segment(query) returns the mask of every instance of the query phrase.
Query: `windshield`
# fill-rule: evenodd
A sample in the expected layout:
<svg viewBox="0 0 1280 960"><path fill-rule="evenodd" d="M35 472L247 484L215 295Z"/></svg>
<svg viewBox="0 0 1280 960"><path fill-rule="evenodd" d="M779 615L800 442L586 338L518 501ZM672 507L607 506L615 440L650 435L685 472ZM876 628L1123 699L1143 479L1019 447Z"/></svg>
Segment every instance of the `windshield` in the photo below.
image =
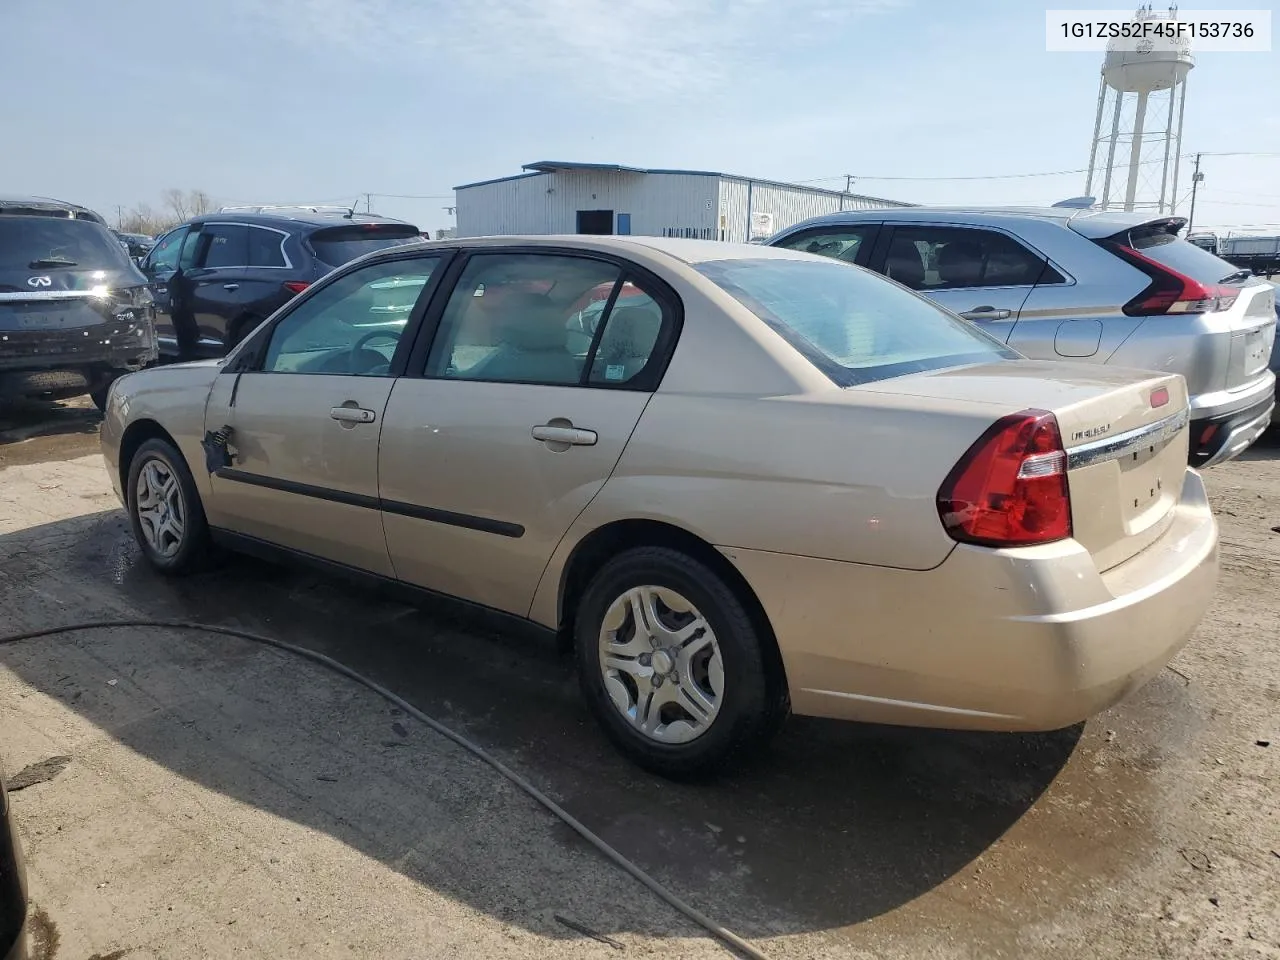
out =
<svg viewBox="0 0 1280 960"><path fill-rule="evenodd" d="M365 254L381 249L422 241L418 229L408 225L358 224L352 226L331 228L318 231L310 236L310 243L318 259L331 266L340 266Z"/></svg>
<svg viewBox="0 0 1280 960"><path fill-rule="evenodd" d="M1162 229L1145 231L1139 228L1128 232L1127 245L1147 257L1200 283L1210 284L1222 282L1226 278L1240 273L1239 268L1197 245L1177 237Z"/></svg>
<svg viewBox="0 0 1280 960"><path fill-rule="evenodd" d="M128 270L130 264L126 252L106 228L92 221L45 217L3 216L0 220L0 270L54 270L60 268Z"/></svg>
<svg viewBox="0 0 1280 960"><path fill-rule="evenodd" d="M741 302L838 384L849 386L901 375L969 363L1015 358L1019 355L971 325L901 287L854 266L828 261L769 259L715 260L695 265L696 269Z"/></svg>

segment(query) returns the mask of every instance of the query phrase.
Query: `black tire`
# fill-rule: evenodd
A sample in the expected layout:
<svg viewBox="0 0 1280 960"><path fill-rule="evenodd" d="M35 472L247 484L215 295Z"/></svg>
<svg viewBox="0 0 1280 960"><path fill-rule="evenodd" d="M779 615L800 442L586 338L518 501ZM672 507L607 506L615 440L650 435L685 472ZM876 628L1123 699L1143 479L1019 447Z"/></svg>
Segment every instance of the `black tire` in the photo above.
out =
<svg viewBox="0 0 1280 960"><path fill-rule="evenodd" d="M245 315L236 319L229 325L225 339L224 352L229 352L234 348L251 332L262 322L261 318L250 315Z"/></svg>
<svg viewBox="0 0 1280 960"><path fill-rule="evenodd" d="M213 548L203 507L192 476L183 456L166 440L154 438L144 442L134 454L128 468L126 487L127 510L134 535L145 558L156 569L168 575L185 575L205 568L212 556ZM156 462L176 480L181 497L183 533L178 544L171 552L163 551L151 542L143 529L144 521L140 515L139 482L144 469ZM171 542L174 538L165 537Z"/></svg>
<svg viewBox="0 0 1280 960"><path fill-rule="evenodd" d="M110 389L115 380L118 379L118 375L113 375L93 389L89 391L89 396L95 407L101 412L105 412Z"/></svg>
<svg viewBox="0 0 1280 960"><path fill-rule="evenodd" d="M785 718L787 700L784 680L776 666L772 637L764 636L736 591L705 564L677 550L660 547L640 547L623 552L604 565L583 592L575 620L575 645L581 690L591 710L613 743L636 764L663 777L688 780L707 777L742 763L757 754ZM686 743L661 743L637 729L613 702L601 670L600 635L608 609L630 589L647 585L672 590L688 601L705 620L716 640L723 669L723 686L718 708L705 731Z"/></svg>

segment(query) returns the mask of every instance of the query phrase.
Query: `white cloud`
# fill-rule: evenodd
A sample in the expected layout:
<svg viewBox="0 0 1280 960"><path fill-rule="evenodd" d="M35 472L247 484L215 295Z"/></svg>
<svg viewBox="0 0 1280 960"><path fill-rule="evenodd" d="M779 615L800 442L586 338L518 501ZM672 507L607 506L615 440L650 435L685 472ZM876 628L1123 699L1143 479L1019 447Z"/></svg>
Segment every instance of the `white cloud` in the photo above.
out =
<svg viewBox="0 0 1280 960"><path fill-rule="evenodd" d="M469 82L557 83L564 89L606 99L642 101L695 92L704 97L725 89L745 73L755 79L859 19L907 6L911 0L486 0L474 3L445 0L240 0L255 16L269 18L286 36L307 44L324 43L377 59L390 56L419 57L458 72Z"/></svg>

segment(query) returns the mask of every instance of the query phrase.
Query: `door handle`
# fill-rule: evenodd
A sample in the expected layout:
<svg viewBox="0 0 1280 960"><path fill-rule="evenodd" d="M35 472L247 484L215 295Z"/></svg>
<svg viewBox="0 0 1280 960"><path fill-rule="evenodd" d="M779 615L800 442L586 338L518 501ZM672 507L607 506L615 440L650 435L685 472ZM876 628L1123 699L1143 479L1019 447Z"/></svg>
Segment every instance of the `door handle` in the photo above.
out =
<svg viewBox="0 0 1280 960"><path fill-rule="evenodd" d="M531 433L533 438L542 442L589 446L597 444L598 436L595 431L569 426L546 424L533 427Z"/></svg>
<svg viewBox="0 0 1280 960"><path fill-rule="evenodd" d="M1007 319L1012 316L1012 311L1008 309L998 309L990 305L983 305L959 314L962 318L973 321L990 321Z"/></svg>
<svg viewBox="0 0 1280 960"><path fill-rule="evenodd" d="M330 412L331 419L345 423L373 423L376 419L375 411L365 408L341 406L332 408Z"/></svg>
<svg viewBox="0 0 1280 960"><path fill-rule="evenodd" d="M227 283L223 285L223 289L229 291L233 291L238 290L240 285L237 283Z"/></svg>

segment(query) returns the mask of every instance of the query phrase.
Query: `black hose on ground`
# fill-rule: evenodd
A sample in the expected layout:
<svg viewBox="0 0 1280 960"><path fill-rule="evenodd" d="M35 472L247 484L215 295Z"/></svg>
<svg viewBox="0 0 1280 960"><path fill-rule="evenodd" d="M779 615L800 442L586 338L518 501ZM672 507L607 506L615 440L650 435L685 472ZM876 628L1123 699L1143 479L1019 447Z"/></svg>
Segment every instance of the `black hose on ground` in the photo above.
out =
<svg viewBox="0 0 1280 960"><path fill-rule="evenodd" d="M36 630L0 637L0 645L71 633L105 629L134 628L192 631L223 635L276 648L316 663L364 686L484 762L510 781L567 825L609 860L638 881L674 909L749 960L769 960L766 956L744 939L716 923L669 891L634 863L625 857L530 782L484 749L428 715L385 687L326 655L274 638L234 628L186 621L168 621L145 619L123 619L83 622Z"/></svg>

